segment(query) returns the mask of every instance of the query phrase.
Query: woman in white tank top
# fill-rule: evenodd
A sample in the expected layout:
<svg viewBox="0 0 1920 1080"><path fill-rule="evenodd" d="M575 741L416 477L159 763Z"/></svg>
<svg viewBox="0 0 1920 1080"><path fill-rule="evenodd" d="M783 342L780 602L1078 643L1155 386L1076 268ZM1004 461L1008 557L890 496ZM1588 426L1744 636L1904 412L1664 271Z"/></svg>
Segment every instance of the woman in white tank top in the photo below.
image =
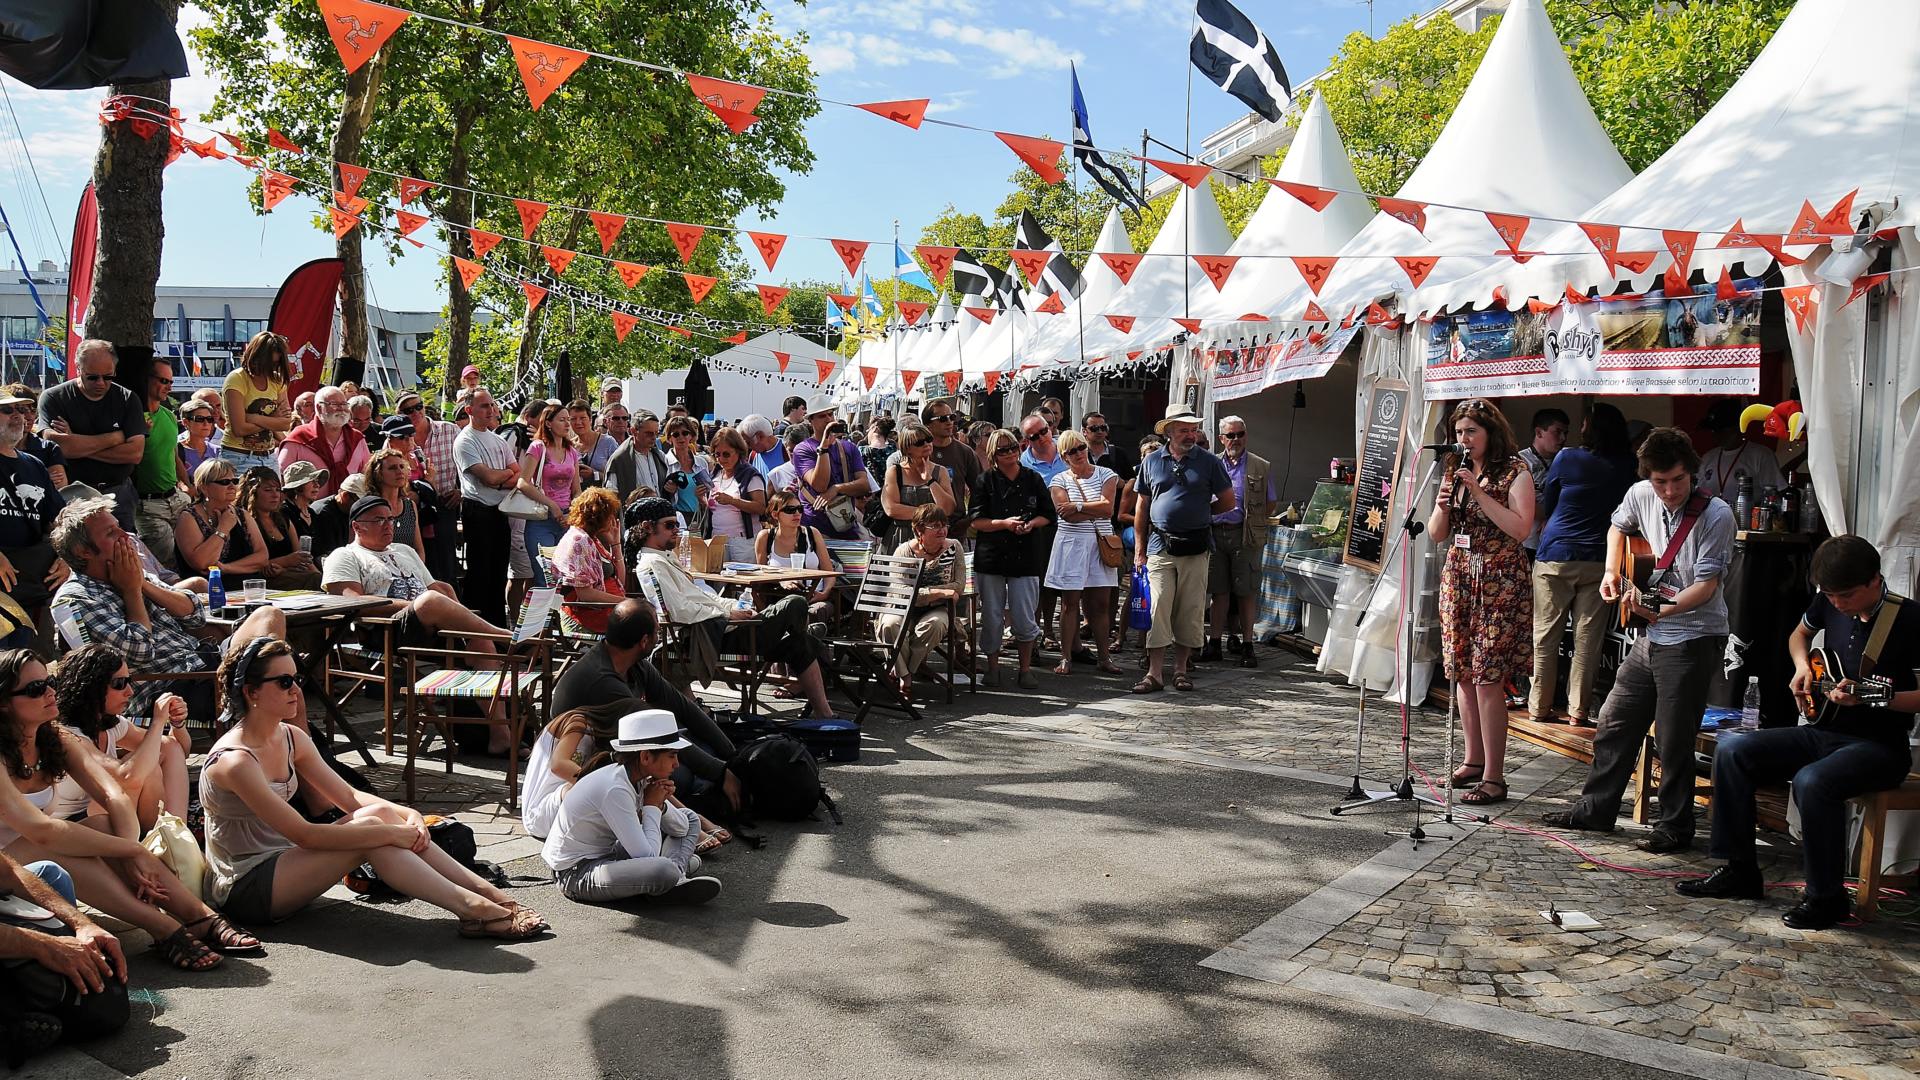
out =
<svg viewBox="0 0 1920 1080"><path fill-rule="evenodd" d="M60 723L93 744L101 759L133 803L143 832L152 828L162 809L185 821L188 816L189 786L187 758L192 746L185 727L187 708L185 701L175 694L163 694L156 700L148 726L141 728L122 715L132 696L131 675L123 654L110 645L87 644L67 654L59 663L58 707ZM60 785L62 806L76 798L77 786L70 777ZM83 793L77 809L87 808Z"/></svg>

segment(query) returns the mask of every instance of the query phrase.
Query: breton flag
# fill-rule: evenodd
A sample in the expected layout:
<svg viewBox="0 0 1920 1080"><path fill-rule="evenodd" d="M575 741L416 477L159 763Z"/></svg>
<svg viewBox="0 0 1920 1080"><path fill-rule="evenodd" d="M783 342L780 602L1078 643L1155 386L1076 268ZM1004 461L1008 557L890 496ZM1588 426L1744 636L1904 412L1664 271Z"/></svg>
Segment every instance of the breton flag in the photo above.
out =
<svg viewBox="0 0 1920 1080"><path fill-rule="evenodd" d="M1059 242L1046 233L1030 210L1023 209L1016 226L1016 247L1035 250L1050 250L1056 253L1046 264L1037 287L1040 296L1046 296L1061 293L1068 297L1078 296L1083 289L1083 280L1067 259Z"/></svg>
<svg viewBox="0 0 1920 1080"><path fill-rule="evenodd" d="M895 242L895 275L901 283L917 286L931 292L936 292L935 284L914 260L901 249L900 245Z"/></svg>
<svg viewBox="0 0 1920 1080"><path fill-rule="evenodd" d="M1270 122L1279 122L1291 95L1290 83L1279 58L1268 39L1245 15L1226 0L1196 0L1197 27L1191 42L1190 56L1194 65L1217 85L1232 94Z"/></svg>
<svg viewBox="0 0 1920 1080"><path fill-rule="evenodd" d="M959 248L952 264L949 281L957 295L964 296L970 294L994 300L1003 311L1022 307L1020 286L1011 275L981 262L976 255L964 248Z"/></svg>
<svg viewBox="0 0 1920 1080"><path fill-rule="evenodd" d="M1145 209L1145 202L1133 188L1125 172L1108 161L1094 148L1087 109L1074 66L1070 61L1072 126L1075 159L1100 188L1123 206L1138 213Z"/></svg>

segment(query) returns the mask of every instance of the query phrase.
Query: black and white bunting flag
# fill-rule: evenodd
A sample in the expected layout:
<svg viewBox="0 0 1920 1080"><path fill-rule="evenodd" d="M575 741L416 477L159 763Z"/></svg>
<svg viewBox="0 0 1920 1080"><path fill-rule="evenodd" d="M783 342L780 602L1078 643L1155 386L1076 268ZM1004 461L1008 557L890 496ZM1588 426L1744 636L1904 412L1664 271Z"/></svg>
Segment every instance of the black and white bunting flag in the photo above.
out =
<svg viewBox="0 0 1920 1080"><path fill-rule="evenodd" d="M1037 287L1039 296L1048 296L1058 292L1069 298L1078 296L1083 289L1083 280L1064 254L1061 245L1042 228L1030 210L1023 209L1016 226L1015 247L1034 250L1050 250L1054 252L1044 269Z"/></svg>
<svg viewBox="0 0 1920 1080"><path fill-rule="evenodd" d="M949 280L956 294L963 296L971 294L995 302L1003 311L1023 307L1020 298L1020 288L1010 274L983 263L974 253L964 248L959 248L953 260Z"/></svg>
<svg viewBox="0 0 1920 1080"><path fill-rule="evenodd" d="M1290 99L1291 85L1279 58L1266 36L1243 13L1226 0L1196 0L1197 26L1191 44L1190 55L1193 64L1214 83L1229 92L1270 122L1279 122Z"/></svg>

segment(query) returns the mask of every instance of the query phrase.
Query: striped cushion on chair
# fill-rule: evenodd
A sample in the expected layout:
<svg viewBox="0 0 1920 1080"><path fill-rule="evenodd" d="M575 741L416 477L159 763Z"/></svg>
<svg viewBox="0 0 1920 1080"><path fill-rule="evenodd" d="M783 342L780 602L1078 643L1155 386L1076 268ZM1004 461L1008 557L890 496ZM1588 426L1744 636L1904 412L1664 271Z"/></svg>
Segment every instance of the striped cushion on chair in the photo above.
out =
<svg viewBox="0 0 1920 1080"><path fill-rule="evenodd" d="M458 698L474 698L491 697L506 690L505 673L499 670L475 670L448 668L431 673L421 679L412 689L415 694L427 697ZM540 686L540 677L524 675L517 680L517 690L523 694L538 694Z"/></svg>

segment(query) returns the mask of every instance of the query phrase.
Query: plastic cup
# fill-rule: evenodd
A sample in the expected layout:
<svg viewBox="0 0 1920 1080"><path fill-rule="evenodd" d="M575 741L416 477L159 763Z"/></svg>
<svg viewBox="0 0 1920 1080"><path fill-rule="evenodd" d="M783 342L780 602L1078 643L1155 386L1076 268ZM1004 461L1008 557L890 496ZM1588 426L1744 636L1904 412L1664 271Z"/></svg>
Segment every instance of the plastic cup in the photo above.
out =
<svg viewBox="0 0 1920 1080"><path fill-rule="evenodd" d="M250 605L264 604L267 600L268 584L267 580L262 578L251 578L244 581L243 586L245 602Z"/></svg>
<svg viewBox="0 0 1920 1080"><path fill-rule="evenodd" d="M804 553L796 553L789 554L788 559L790 568L794 570L803 570L807 569L808 556Z"/></svg>
<svg viewBox="0 0 1920 1080"><path fill-rule="evenodd" d="M303 553L311 555L313 550L313 541L311 536L301 536L299 539L299 550Z"/></svg>

